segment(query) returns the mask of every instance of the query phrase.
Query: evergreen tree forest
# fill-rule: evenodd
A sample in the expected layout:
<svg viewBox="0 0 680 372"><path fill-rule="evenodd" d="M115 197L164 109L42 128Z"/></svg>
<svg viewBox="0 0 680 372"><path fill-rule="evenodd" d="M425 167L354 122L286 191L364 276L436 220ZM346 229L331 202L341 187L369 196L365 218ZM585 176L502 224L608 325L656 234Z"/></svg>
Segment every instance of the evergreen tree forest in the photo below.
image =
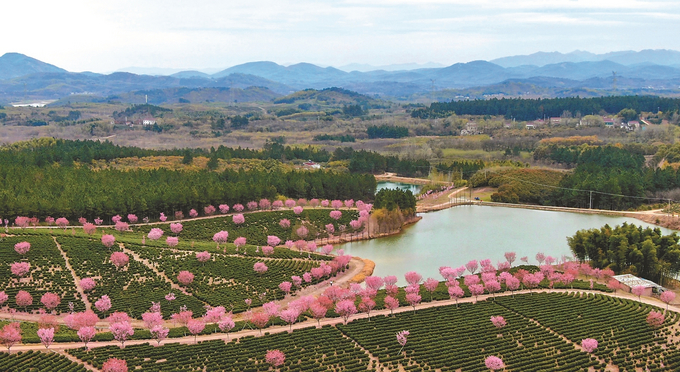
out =
<svg viewBox="0 0 680 372"><path fill-rule="evenodd" d="M599 229L581 230L571 237L566 238L575 257L582 261L590 260L592 266L599 269L610 268L617 274L630 273L662 284L665 278L674 277L680 270L680 246L678 246L679 237L675 234L663 236L659 228L652 229L625 223L612 229L608 224Z"/></svg>
<svg viewBox="0 0 680 372"><path fill-rule="evenodd" d="M200 209L208 205L244 203L263 198L273 199L280 195L293 198L307 198L372 200L376 185L375 177L366 174L326 171L259 171L229 170L218 172L208 170L192 171L178 171L163 169L122 171L114 169L92 170L86 165L93 159L114 159L118 157L157 155L161 153L189 156L202 153L197 150L158 151L121 147L105 142L41 139L27 143L17 143L0 150L0 217L9 219L19 215L42 218L47 216L91 219L97 217L108 218L117 214L135 213L141 216L157 217L161 212L183 211L186 215L190 209ZM211 159L220 154L245 154L259 155L269 150L237 150L221 148L208 155Z"/></svg>
<svg viewBox="0 0 680 372"><path fill-rule="evenodd" d="M448 116L454 113L458 115L480 115L503 116L507 119L513 118L517 120L526 121L535 120L540 118L559 117L566 111L576 115L585 115L596 114L602 111L612 114L618 113L625 109L631 109L637 112L655 112L659 110L666 113L678 112L680 108L680 99L651 96L606 96L608 97L586 98L575 97L563 98L539 99L504 98L498 99L463 101L439 102L432 103L430 107L414 110L410 115L415 118L439 118Z"/></svg>

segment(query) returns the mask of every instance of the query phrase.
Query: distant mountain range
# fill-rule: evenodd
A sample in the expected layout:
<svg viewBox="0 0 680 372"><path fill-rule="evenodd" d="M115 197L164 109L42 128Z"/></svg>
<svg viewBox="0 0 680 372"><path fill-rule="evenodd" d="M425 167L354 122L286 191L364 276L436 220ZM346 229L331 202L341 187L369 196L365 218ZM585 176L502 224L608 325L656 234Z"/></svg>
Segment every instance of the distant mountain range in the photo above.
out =
<svg viewBox="0 0 680 372"><path fill-rule="evenodd" d="M155 76L118 72L110 74L74 73L17 53L9 53L0 57L0 102L39 99L59 99L74 94L87 94L106 97L132 92L184 88L190 89L209 88L233 88L264 87L279 96L307 88L321 89L331 87L339 87L376 97L408 100L412 96L448 90L488 91L483 87L495 87L499 90L496 94L515 95L516 89L528 89L524 94L568 95L586 90L590 94L611 94L615 92L669 94L680 93L680 52L665 50L644 50L639 52L615 52L599 55L578 51L566 54L541 52L526 56L507 57L491 61L475 61L448 66L407 70L344 71L333 67L321 67L307 63L284 66L269 61L251 62L231 67L213 74L197 71L181 71L168 76ZM205 99L206 94L194 94L195 99ZM214 91L215 95L224 99L225 94ZM268 97L269 95L258 92L257 97Z"/></svg>

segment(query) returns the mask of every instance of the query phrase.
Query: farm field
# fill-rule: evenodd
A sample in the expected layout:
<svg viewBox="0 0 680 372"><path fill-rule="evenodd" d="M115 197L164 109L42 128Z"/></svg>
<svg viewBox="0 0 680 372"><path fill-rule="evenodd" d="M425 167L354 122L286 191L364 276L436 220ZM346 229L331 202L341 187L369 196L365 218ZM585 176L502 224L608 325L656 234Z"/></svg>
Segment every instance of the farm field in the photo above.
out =
<svg viewBox="0 0 680 372"><path fill-rule="evenodd" d="M187 344L171 343L157 348L149 344L133 345L122 349L114 345L88 350L83 348L69 349L68 353L97 368L110 357L126 359L129 367L152 371L199 370L267 371L272 367L264 361L265 351L277 348L287 356L281 371L332 370L336 371L397 370L485 371L484 359L492 354L503 359L507 371L597 371L614 370L629 371L644 370L673 371L680 367L680 357L674 337L677 331L677 313L668 313L663 325L655 331L646 324L645 318L654 307L634 301L600 294L562 293L525 294L488 299L479 302L404 311L393 316L381 315L353 320L346 325L314 327L256 337L251 336L227 342L219 340ZM582 350L580 344L585 337L599 340L599 346L592 354ZM403 330L409 330L408 340L402 350L394 334ZM508 325L498 330L489 320L491 316L503 316Z"/></svg>

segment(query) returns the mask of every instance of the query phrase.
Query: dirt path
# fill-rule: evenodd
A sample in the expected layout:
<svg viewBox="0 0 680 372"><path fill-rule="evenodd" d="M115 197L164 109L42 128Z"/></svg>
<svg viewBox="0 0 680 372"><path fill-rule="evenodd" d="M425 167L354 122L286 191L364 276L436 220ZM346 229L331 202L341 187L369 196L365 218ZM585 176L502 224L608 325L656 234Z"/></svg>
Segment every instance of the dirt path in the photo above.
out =
<svg viewBox="0 0 680 372"><path fill-rule="evenodd" d="M394 173L387 172L381 175L376 175L375 177L378 182L382 181L397 182L413 184L422 185L433 183L447 184L451 184L451 182L441 181L434 181L427 179L407 177L398 176Z"/></svg>
<svg viewBox="0 0 680 372"><path fill-rule="evenodd" d="M125 247L124 243L119 243L119 247L127 254L133 257L135 261L141 263L160 277L165 281L170 284L172 289L179 291L188 296L192 296L192 294L188 292L183 288L177 284L172 281L165 273L160 271L146 259L141 258L138 254L131 250Z"/></svg>
<svg viewBox="0 0 680 372"><path fill-rule="evenodd" d="M77 358L69 354L63 350L52 350L52 352L56 353L66 358L71 361L80 365L86 369L87 370L91 371L100 372L100 370L96 368L89 364L85 363Z"/></svg>
<svg viewBox="0 0 680 372"><path fill-rule="evenodd" d="M56 237L52 237L56 246L60 252L65 262L66 267L70 272L73 278L76 289L80 295L83 302L87 310L91 310L92 306L80 283L80 279L70 264L69 259L65 252L62 249L58 242Z"/></svg>

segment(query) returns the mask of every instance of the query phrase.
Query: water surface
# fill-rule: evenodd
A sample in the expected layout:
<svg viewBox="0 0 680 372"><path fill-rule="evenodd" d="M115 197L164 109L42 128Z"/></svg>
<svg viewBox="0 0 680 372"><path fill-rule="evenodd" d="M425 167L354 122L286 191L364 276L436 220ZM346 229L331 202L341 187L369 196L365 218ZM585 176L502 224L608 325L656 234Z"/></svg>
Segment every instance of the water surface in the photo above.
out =
<svg viewBox="0 0 680 372"><path fill-rule="evenodd" d="M521 256L529 256L529 263L536 263L534 257L538 251L559 259L562 255L572 256L566 238L573 235L580 229L599 228L608 223L612 227L626 222L654 228L655 226L633 218L546 211L512 208L481 206L460 206L436 212L421 214L424 219L405 229L402 234L384 238L348 243L338 246L349 254L370 259L376 263L375 276L397 275L400 281L398 285L404 285L403 274L413 270L422 274L424 278L431 277L441 280L438 270L440 266L458 267L472 260L491 259L494 264L504 260L504 252L513 251L517 253L517 265ZM661 228L663 234L671 234L673 230Z"/></svg>

